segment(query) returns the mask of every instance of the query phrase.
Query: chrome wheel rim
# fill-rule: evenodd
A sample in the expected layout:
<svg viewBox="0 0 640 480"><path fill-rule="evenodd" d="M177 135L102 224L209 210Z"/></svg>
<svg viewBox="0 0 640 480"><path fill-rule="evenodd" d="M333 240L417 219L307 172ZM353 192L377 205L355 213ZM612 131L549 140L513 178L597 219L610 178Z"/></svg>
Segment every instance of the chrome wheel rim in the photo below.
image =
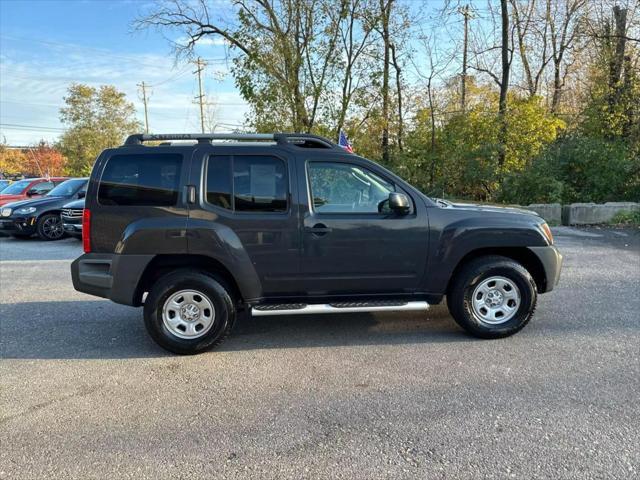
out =
<svg viewBox="0 0 640 480"><path fill-rule="evenodd" d="M60 218L50 217L45 219L42 225L42 230L44 234L47 238L54 239L61 238L64 232L62 222Z"/></svg>
<svg viewBox="0 0 640 480"><path fill-rule="evenodd" d="M179 338L186 339L194 339L204 336L211 328L215 319L215 310L211 301L206 295L201 292L194 290L181 290L170 296L165 302L162 312L162 317L163 323L169 332Z"/></svg>
<svg viewBox="0 0 640 480"><path fill-rule="evenodd" d="M512 280L502 276L494 276L484 280L474 289L472 297L472 305L473 311L477 318L483 323L490 325L498 325L509 321L517 312L521 303L521 299L520 290Z"/></svg>

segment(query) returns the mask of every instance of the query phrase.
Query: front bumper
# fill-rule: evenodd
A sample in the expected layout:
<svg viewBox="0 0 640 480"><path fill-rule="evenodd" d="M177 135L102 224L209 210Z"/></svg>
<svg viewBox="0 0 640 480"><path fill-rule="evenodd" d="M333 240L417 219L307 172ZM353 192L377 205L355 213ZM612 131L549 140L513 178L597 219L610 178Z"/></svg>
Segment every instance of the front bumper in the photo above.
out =
<svg viewBox="0 0 640 480"><path fill-rule="evenodd" d="M69 234L79 236L81 236L82 232L82 224L68 223L63 223L63 227L65 231Z"/></svg>
<svg viewBox="0 0 640 480"><path fill-rule="evenodd" d="M551 292L557 284L558 284L561 272L563 260L563 257L555 246L551 245L552 246L538 247L529 247L529 250L536 255L542 266L544 271L546 281L544 286L540 289L540 293Z"/></svg>
<svg viewBox="0 0 640 480"><path fill-rule="evenodd" d="M35 233L36 229L37 217L6 217L4 218L0 218L0 231L8 234L15 233L31 234Z"/></svg>
<svg viewBox="0 0 640 480"><path fill-rule="evenodd" d="M141 302L138 286L145 270L154 255L128 255L88 253L76 259L71 265L71 271L74 288L78 291L100 297L109 299L117 303L135 306L139 306Z"/></svg>

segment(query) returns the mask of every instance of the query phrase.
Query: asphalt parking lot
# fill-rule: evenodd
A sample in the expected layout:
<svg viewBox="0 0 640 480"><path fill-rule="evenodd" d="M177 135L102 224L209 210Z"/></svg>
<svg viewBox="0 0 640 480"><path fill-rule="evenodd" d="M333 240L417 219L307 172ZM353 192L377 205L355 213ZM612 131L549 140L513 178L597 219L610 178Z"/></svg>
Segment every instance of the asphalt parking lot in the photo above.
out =
<svg viewBox="0 0 640 480"><path fill-rule="evenodd" d="M68 239L56 243L0 238L0 478L347 478L637 478L640 473L640 236L639 230L555 229L556 241L566 260L558 290L540 297L537 315L527 328L512 338L484 342L467 337L440 305L426 314L355 314L344 316L241 318L231 338L218 350L191 357L172 356L159 349L145 333L140 310L114 304L73 291L68 264L82 251L78 240Z"/></svg>

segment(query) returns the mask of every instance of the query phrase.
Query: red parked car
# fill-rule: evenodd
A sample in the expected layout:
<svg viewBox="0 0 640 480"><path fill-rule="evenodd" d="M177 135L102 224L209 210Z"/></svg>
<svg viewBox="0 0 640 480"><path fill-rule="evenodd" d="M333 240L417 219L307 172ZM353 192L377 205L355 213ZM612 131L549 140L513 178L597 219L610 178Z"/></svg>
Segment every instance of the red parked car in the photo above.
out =
<svg viewBox="0 0 640 480"><path fill-rule="evenodd" d="M42 196L46 194L56 186L66 180L66 177L51 177L49 178L32 178L17 181L5 188L0 194L0 206L4 205L8 203Z"/></svg>

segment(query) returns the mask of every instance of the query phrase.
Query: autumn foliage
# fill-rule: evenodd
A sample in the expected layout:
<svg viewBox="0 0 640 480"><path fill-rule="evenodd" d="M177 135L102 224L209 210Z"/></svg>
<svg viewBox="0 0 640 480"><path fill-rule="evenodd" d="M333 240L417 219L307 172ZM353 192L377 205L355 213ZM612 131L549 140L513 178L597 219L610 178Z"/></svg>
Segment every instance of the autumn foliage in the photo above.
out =
<svg viewBox="0 0 640 480"><path fill-rule="evenodd" d="M0 174L9 177L15 176L34 177L60 176L66 174L66 169L67 159L54 147L42 140L36 145L21 149L9 148L0 144Z"/></svg>

